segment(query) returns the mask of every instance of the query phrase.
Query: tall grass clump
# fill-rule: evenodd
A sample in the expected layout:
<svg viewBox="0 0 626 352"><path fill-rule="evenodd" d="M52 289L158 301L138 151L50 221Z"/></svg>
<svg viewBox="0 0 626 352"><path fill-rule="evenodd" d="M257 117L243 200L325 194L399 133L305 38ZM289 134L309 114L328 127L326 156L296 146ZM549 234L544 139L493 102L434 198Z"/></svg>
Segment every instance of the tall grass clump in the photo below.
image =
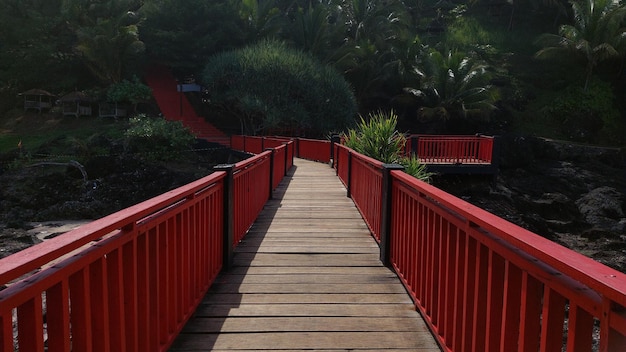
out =
<svg viewBox="0 0 626 352"><path fill-rule="evenodd" d="M404 151L407 139L405 135L397 131L397 123L398 117L393 111L388 113L377 111L379 112L370 113L367 118L361 117L360 122L355 129L351 129L344 135L345 145L357 152L373 158L387 164L394 163L399 164L405 167L405 172L421 180L428 182L430 181L432 174L426 170L426 166L422 164L417 156L413 155L409 157L405 156Z"/></svg>

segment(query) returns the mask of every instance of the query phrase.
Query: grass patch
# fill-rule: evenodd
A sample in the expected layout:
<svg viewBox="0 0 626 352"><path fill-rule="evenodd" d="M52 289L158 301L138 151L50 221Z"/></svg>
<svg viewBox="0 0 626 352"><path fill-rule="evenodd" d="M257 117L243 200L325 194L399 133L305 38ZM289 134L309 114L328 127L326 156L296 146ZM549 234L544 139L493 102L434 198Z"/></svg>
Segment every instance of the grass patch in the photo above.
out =
<svg viewBox="0 0 626 352"><path fill-rule="evenodd" d="M54 114L41 114L14 110L0 117L0 153L6 153L17 149L20 142L25 150L35 150L44 145L60 138L72 138L78 140L84 140L97 133L109 135L113 137L121 137L128 124L126 120L118 120L93 117L64 117Z"/></svg>

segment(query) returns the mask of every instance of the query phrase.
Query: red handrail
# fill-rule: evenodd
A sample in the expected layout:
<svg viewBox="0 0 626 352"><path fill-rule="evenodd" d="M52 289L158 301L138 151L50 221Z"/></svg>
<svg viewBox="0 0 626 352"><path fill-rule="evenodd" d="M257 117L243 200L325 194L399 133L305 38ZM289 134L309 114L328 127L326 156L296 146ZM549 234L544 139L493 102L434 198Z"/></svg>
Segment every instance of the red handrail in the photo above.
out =
<svg viewBox="0 0 626 352"><path fill-rule="evenodd" d="M432 164L491 164L493 161L493 155L494 137L478 135L476 136L456 136L450 135L446 136L420 135L413 135L408 138L406 149L407 153L414 151L423 163Z"/></svg>
<svg viewBox="0 0 626 352"><path fill-rule="evenodd" d="M21 351L44 351L43 311L46 311L47 341L48 351L90 350L147 351L166 350L190 316L221 268L222 258L224 172L217 172L207 177L132 207L128 208L0 260L0 283L19 280L0 293L0 351L14 351L14 345ZM18 327L18 334L14 340L14 321ZM29 274L36 269L41 271Z"/></svg>
<svg viewBox="0 0 626 352"><path fill-rule="evenodd" d="M334 166L367 223L376 239L381 242L376 230L383 232L383 212L389 213L389 231L390 263L404 284L444 350L451 351L537 351L560 351L564 347L569 351L591 351L594 331L600 329L600 351L626 350L626 275L524 229L399 171L389 171L391 182L390 208L385 210L381 194L384 186L367 180L382 178L382 165L344 146L338 145L333 148L338 156ZM564 333L568 336L564 345Z"/></svg>
<svg viewBox="0 0 626 352"><path fill-rule="evenodd" d="M269 198L271 193L270 184L270 169L271 165L270 160L271 151L267 151L235 164L233 171L234 193L234 241L233 246L235 246L241 241Z"/></svg>
<svg viewBox="0 0 626 352"><path fill-rule="evenodd" d="M350 195L362 215L374 238L378 242L380 242L381 224L382 163L379 161L358 153L353 153L351 159L349 184L350 186Z"/></svg>
<svg viewBox="0 0 626 352"><path fill-rule="evenodd" d="M321 162L326 163L330 162L330 152L331 142L328 140L317 140L311 139L297 138L298 142L298 157L302 158Z"/></svg>
<svg viewBox="0 0 626 352"><path fill-rule="evenodd" d="M592 349L592 333L599 328L600 352L621 351L626 347L626 275L561 246L398 171L389 171L391 208L383 205L382 163L359 154L343 146L334 146L334 167L381 245L383 233L390 245L390 261L443 348L448 351L519 350L560 351L564 343L564 324L567 328L566 351L587 351ZM18 281L0 293L0 350L44 351L44 310L46 314L48 351L87 350L167 350L222 266L223 252L225 172L217 172L210 176L0 260L0 282ZM267 151L233 167L235 220L234 245L238 242L260 210L271 192L269 174L272 151ZM329 152L328 145L318 143L319 154ZM287 155L294 148L291 141L284 147ZM19 334L14 339L14 321ZM389 221L383 225L383 213Z"/></svg>
<svg viewBox="0 0 626 352"><path fill-rule="evenodd" d="M392 248L391 260L393 265L441 343L450 351L471 350L552 350L561 350L564 322L568 325L567 351L591 351L594 321L600 321L600 351L611 351L626 347L626 275L537 235L405 174L392 170L393 188L391 244Z"/></svg>

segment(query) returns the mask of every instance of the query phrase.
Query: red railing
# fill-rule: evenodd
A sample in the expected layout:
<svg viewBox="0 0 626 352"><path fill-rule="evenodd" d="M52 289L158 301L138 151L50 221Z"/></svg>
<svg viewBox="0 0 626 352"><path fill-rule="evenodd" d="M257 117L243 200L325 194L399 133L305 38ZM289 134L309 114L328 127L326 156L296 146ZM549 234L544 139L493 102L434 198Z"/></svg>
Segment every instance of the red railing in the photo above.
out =
<svg viewBox="0 0 626 352"><path fill-rule="evenodd" d="M382 162L357 153L351 155L350 176L347 182L349 185L349 194L362 215L374 238L378 242L380 243L381 219L382 171Z"/></svg>
<svg viewBox="0 0 626 352"><path fill-rule="evenodd" d="M298 147L297 148L298 152L297 156L301 158L327 163L330 162L331 141L327 140L317 140L311 139L297 138Z"/></svg>
<svg viewBox="0 0 626 352"><path fill-rule="evenodd" d="M392 266L401 279L444 351L591 351L593 342L599 340L599 351L606 352L626 350L626 275L539 236L403 173L370 163L368 167L363 167L363 156L343 146L335 146L338 157L334 164L340 177L348 189L364 218L379 217L367 222L380 224L381 258ZM379 179L383 182L367 189L371 193L380 192L380 197L357 198L352 190L360 180ZM381 202L379 215L361 209L373 207L366 202Z"/></svg>
<svg viewBox="0 0 626 352"><path fill-rule="evenodd" d="M0 351L44 351L44 344L48 351L149 351L166 350L190 316L212 282L222 267L222 254L224 173L218 172L198 181L88 224L70 232L0 260L0 282L4 284L16 281L0 293Z"/></svg>
<svg viewBox="0 0 626 352"><path fill-rule="evenodd" d="M287 160L291 160L295 157L327 163L331 161L331 142L328 140L321 140L307 139L296 137L292 138L275 136L271 137L243 136L231 136L231 148L237 150L257 154L265 148L272 147L291 142L296 143L288 148L290 148L287 152Z"/></svg>
<svg viewBox="0 0 626 352"><path fill-rule="evenodd" d="M235 246L241 241L271 195L272 188L270 186L270 171L272 167L270 158L272 153L271 151L266 151L253 157L240 162L234 165L233 171L234 193L234 209L233 246Z"/></svg>
<svg viewBox="0 0 626 352"><path fill-rule="evenodd" d="M413 135L408 138L406 148L407 153L413 153L417 155L423 163L428 164L491 164L493 160L494 137L478 135L476 136L443 136L421 135Z"/></svg>
<svg viewBox="0 0 626 352"><path fill-rule="evenodd" d="M616 271L508 222L444 192L342 146L334 146L334 166L381 246L381 258L395 269L444 351L590 351L594 340L599 340L599 352L626 351L626 275ZM245 162L224 167L210 176L0 260L0 284L14 282L0 293L0 351L101 351L113 350L140 351L166 350L191 314L221 268L232 254L232 249L254 219L271 193L270 171L276 172L272 162L281 159L267 150ZM327 143L318 143L320 155L330 151Z"/></svg>
<svg viewBox="0 0 626 352"><path fill-rule="evenodd" d="M0 352L17 350L30 352L61 351L166 351L191 315L223 266L231 264L233 249L246 232L270 196L273 184L282 179L287 160L279 160L279 166L272 165L273 155L287 155L287 150L293 150L293 142L289 142L277 151L269 150L237 164L218 166L212 175L147 201L100 219L67 233L0 260L0 283L9 287L0 292ZM275 178L270 179L270 170L274 170Z"/></svg>

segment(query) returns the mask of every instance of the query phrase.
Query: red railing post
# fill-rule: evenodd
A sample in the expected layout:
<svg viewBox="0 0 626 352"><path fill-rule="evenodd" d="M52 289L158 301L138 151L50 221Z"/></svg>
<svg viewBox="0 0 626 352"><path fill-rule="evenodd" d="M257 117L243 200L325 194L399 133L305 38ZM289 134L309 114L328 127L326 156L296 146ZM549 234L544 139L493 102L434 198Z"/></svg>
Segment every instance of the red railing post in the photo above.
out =
<svg viewBox="0 0 626 352"><path fill-rule="evenodd" d="M268 148L264 150L270 152L270 158L269 179L269 193L268 200L269 200L273 199L274 179L274 173L275 153L275 149L273 148ZM263 141L266 140L264 136Z"/></svg>
<svg viewBox="0 0 626 352"><path fill-rule="evenodd" d="M223 219L223 268L227 270L232 267L233 263L234 249L233 250L234 232L234 175L233 177L234 164L222 164L214 167L214 171L225 171L226 175L224 181L224 193L223 206L224 210Z"/></svg>
<svg viewBox="0 0 626 352"><path fill-rule="evenodd" d="M390 254L391 244L391 220L392 198L392 185L391 170L404 170L404 166L397 164L382 164L382 175L381 216L380 251L380 259L384 266L391 266Z"/></svg>
<svg viewBox="0 0 626 352"><path fill-rule="evenodd" d="M331 162L331 167L334 167L336 162L337 155L335 155L335 146L336 144L340 144L341 140L340 136L338 135L332 135L330 141L331 141L330 146L330 155L332 163Z"/></svg>
<svg viewBox="0 0 626 352"><path fill-rule="evenodd" d="M347 164L347 178L346 183L347 197L351 199L351 187L352 181L351 183L352 173L352 158L353 160L352 151L348 149L348 157L346 162Z"/></svg>

